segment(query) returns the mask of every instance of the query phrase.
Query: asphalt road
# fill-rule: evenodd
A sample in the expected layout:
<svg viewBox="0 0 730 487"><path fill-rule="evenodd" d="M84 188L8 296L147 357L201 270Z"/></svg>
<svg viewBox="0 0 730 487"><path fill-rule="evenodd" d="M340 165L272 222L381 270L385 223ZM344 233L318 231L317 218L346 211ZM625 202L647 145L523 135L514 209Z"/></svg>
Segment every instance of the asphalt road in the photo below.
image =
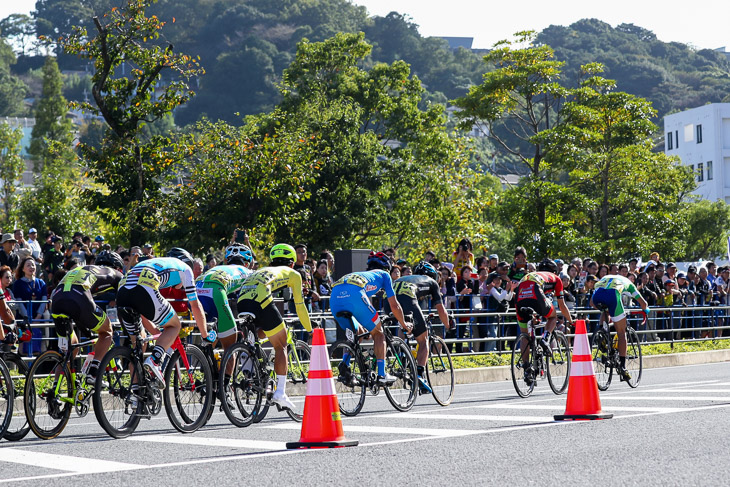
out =
<svg viewBox="0 0 730 487"><path fill-rule="evenodd" d="M552 416L565 410L565 396L554 396L546 382L540 382L531 398L519 399L509 382L458 385L453 405L441 408L429 396L421 396L411 413L397 413L382 395L367 398L363 412L355 418L344 418L346 437L360 441L359 447L328 450L286 451L283 443L298 440L300 426L281 413L272 413L262 423L241 429L232 427L222 413L216 412L207 426L195 434L183 435L173 430L164 414L143 422L137 432L127 440L111 440L96 423L93 413L84 418L73 418L59 439L40 441L31 436L18 443L0 442L0 482L16 485L131 485L138 482L151 485L245 484L303 486L329 484L435 485L457 482L462 485L728 485L728 447L730 419L730 363L695 366L645 370L641 384L636 390L615 382L601 397L604 411L616 415L610 420L583 422L554 422Z"/></svg>

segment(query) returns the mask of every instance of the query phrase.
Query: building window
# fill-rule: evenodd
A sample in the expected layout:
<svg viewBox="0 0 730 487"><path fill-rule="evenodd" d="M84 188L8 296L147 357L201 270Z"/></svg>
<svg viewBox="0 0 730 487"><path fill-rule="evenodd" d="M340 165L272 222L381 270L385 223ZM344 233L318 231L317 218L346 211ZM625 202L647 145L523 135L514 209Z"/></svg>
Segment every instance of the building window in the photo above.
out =
<svg viewBox="0 0 730 487"><path fill-rule="evenodd" d="M673 143L672 132L668 132L667 135L666 140L667 150L672 150L673 148Z"/></svg>
<svg viewBox="0 0 730 487"><path fill-rule="evenodd" d="M675 133L675 148L679 149L679 143L678 130L676 130Z"/></svg>
<svg viewBox="0 0 730 487"><path fill-rule="evenodd" d="M713 179L713 168L712 161L707 161L707 179L708 181Z"/></svg>
<svg viewBox="0 0 730 487"><path fill-rule="evenodd" d="M694 174L695 168L693 164L692 164L690 165L689 166L690 170L692 174Z"/></svg>
<svg viewBox="0 0 730 487"><path fill-rule="evenodd" d="M704 167L703 163L698 163L697 165L696 178L697 182L701 182L704 180L704 176L703 171L704 171Z"/></svg>
<svg viewBox="0 0 730 487"><path fill-rule="evenodd" d="M703 125L699 124L696 127L696 132L697 144L702 143L702 126Z"/></svg>
<svg viewBox="0 0 730 487"><path fill-rule="evenodd" d="M690 142L693 140L694 134L694 125L690 124L684 126L684 142Z"/></svg>

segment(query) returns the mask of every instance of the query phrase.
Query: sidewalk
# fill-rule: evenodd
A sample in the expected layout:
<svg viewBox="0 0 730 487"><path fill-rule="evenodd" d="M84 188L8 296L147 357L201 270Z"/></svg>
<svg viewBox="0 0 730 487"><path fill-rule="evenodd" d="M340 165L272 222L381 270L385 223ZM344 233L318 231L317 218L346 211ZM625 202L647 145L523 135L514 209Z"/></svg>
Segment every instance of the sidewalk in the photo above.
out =
<svg viewBox="0 0 730 487"><path fill-rule="evenodd" d="M730 349L716 350L659 355L643 356L643 368L645 369L722 362L730 361ZM456 384L467 384L472 383L511 380L510 366L496 366L492 367L485 367L466 369L455 369Z"/></svg>

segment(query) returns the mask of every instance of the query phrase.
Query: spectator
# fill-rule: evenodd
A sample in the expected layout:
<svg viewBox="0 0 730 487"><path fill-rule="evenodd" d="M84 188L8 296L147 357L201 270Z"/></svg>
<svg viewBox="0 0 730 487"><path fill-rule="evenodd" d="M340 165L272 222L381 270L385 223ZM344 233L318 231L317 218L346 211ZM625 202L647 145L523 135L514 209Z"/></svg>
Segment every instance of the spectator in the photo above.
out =
<svg viewBox="0 0 730 487"><path fill-rule="evenodd" d="M491 273L496 272L498 263L499 263L499 259L498 254L492 254L490 255L489 256L489 273Z"/></svg>
<svg viewBox="0 0 730 487"><path fill-rule="evenodd" d="M653 307L657 305L657 300L659 297L652 278L650 278L648 273L644 271L639 273L637 284L637 289L647 303L649 307ZM656 329L656 320L647 316L646 331L652 331L651 333L643 334L642 337L642 341L658 341L658 338L654 330ZM650 267L653 273L653 266Z"/></svg>
<svg viewBox="0 0 730 487"><path fill-rule="evenodd" d="M5 232L0 240L0 245L3 247L0 250L0 266L6 265L15 271L18 266L18 256L14 250L15 245L17 242L13 235Z"/></svg>
<svg viewBox="0 0 730 487"><path fill-rule="evenodd" d="M521 279L527 274L527 257L526 250L520 246L515 249L513 262L510 267L508 273L508 278L514 283L518 284Z"/></svg>
<svg viewBox="0 0 730 487"><path fill-rule="evenodd" d="M443 266L439 268L439 284L442 296L444 296L444 304L448 310L455 307L456 283L451 270L447 267Z"/></svg>
<svg viewBox="0 0 730 487"><path fill-rule="evenodd" d="M637 270L638 263L638 259L636 258L632 258L629 260L628 271L629 273L634 274L638 276L638 268Z"/></svg>
<svg viewBox="0 0 730 487"><path fill-rule="evenodd" d="M401 277L401 271L400 267L394 265L391 269L390 276L391 276L391 280L394 282L399 278Z"/></svg>
<svg viewBox="0 0 730 487"><path fill-rule="evenodd" d="M599 271L599 266L597 262L590 260L586 268L586 271L588 275L590 275L597 276L597 275Z"/></svg>
<svg viewBox="0 0 730 487"><path fill-rule="evenodd" d="M626 264L622 264L618 266L618 274L624 277L628 277L629 273L629 266ZM634 273L631 274L635 277Z"/></svg>
<svg viewBox="0 0 730 487"><path fill-rule="evenodd" d="M401 268L401 275L404 276L412 275L412 269L410 266L406 265Z"/></svg>
<svg viewBox="0 0 730 487"><path fill-rule="evenodd" d="M321 259L317 264L313 277L316 292L320 295L319 308L322 311L327 311L329 300L320 299L324 296L330 296L333 283L333 280L329 272L328 263L326 259Z"/></svg>
<svg viewBox="0 0 730 487"><path fill-rule="evenodd" d="M458 302L459 309L463 312L471 312L474 308L472 305L474 296L478 294L478 283L472 278L473 268L468 265L464 265L461 269L460 277L456 284L456 292L459 297ZM447 338L464 338L466 333L466 328L465 324L457 324L457 326L449 330L447 334ZM455 345L456 353L462 353L463 349L463 343L458 341ZM469 317L463 317L459 320L463 323L467 323L472 319ZM480 303L479 297L476 296L476 302ZM480 310L481 305L477 306ZM452 351L455 349L452 345Z"/></svg>
<svg viewBox="0 0 730 487"><path fill-rule="evenodd" d="M195 279L200 276L203 272L204 265L203 264L202 260L199 258L194 258L193 261L193 274ZM152 258L151 254L144 254L140 257L147 259L148 258Z"/></svg>
<svg viewBox="0 0 730 487"><path fill-rule="evenodd" d="M149 243L145 243L142 247L142 254L146 256L150 256L154 257L153 246Z"/></svg>
<svg viewBox="0 0 730 487"><path fill-rule="evenodd" d="M335 260L333 255L331 251L327 250L324 251L320 253L320 260L325 260L327 261L328 269L330 276L334 275L335 265Z"/></svg>
<svg viewBox="0 0 730 487"><path fill-rule="evenodd" d="M484 256L480 256L476 258L475 262L475 266L477 270L477 274L480 269L485 268L488 272L489 268L489 260Z"/></svg>
<svg viewBox="0 0 730 487"><path fill-rule="evenodd" d="M15 316L21 317L22 315L18 312L19 305L16 301L12 292L13 276L12 270L7 266L0 266L0 286L2 290L3 298L5 299L6 303ZM25 307L23 307L23 312L25 312Z"/></svg>
<svg viewBox="0 0 730 487"><path fill-rule="evenodd" d="M716 271L717 273L717 267L715 263L713 262L709 262L706 264L707 274L708 272L707 279L709 281L710 285L713 285L715 280L717 276Z"/></svg>
<svg viewBox="0 0 730 487"><path fill-rule="evenodd" d="M395 261L395 266L399 267L401 269L401 273L403 276L402 272L404 268L408 266L408 262L404 259L397 259L399 260Z"/></svg>
<svg viewBox="0 0 730 487"><path fill-rule="evenodd" d="M17 251L21 249L25 249L32 253L32 249L24 237L23 229L14 229L14 237L17 242L15 245L15 250Z"/></svg>
<svg viewBox="0 0 730 487"><path fill-rule="evenodd" d="M489 274L486 280L486 284L488 288L488 295L486 302L485 311L492 313L497 312L503 313L509 309L509 303L513 297L514 284L509 279L503 279L501 275L495 272ZM498 336L497 331L499 325L502 320L500 316L487 316L485 326L483 331L480 327L480 336L485 337L482 333L484 331L489 338L495 338ZM481 351L491 352L496 350L497 346L497 342L486 342L481 344Z"/></svg>
<svg viewBox="0 0 730 487"><path fill-rule="evenodd" d="M609 267L609 274L612 275L617 275L619 271L619 267L618 264L610 264Z"/></svg>
<svg viewBox="0 0 730 487"><path fill-rule="evenodd" d="M216 257L212 254L208 254L206 257L206 261L205 266L202 272L206 272L211 269L217 265Z"/></svg>
<svg viewBox="0 0 730 487"><path fill-rule="evenodd" d="M23 259L15 273L15 281L13 285L13 293L18 301L24 301L24 305L27 313L26 315L31 321L44 319L44 313L46 309L48 296L45 282L35 276L36 268L35 260L31 257Z"/></svg>
<svg viewBox="0 0 730 487"><path fill-rule="evenodd" d="M61 237L53 235L51 238L51 242L53 243L53 247L46 251L43 258L43 264L45 275L47 280L50 280L58 269L62 268L64 260L64 256L63 241Z"/></svg>
<svg viewBox="0 0 730 487"><path fill-rule="evenodd" d="M460 276L461 274L461 269L465 266L469 266L473 273L474 265L474 256L472 252L472 244L468 238L463 238L459 243L456 251L452 253L453 271L455 275Z"/></svg>
<svg viewBox="0 0 730 487"><path fill-rule="evenodd" d="M52 248L53 248L53 242L52 240L55 235L54 231L50 231L46 232L44 243L41 246L41 256L45 256L46 252Z"/></svg>
<svg viewBox="0 0 730 487"><path fill-rule="evenodd" d="M42 263L42 259L41 246L37 239L37 230L31 227L28 232L29 236L28 240L28 244L31 250L31 254L38 264Z"/></svg>
<svg viewBox="0 0 730 487"><path fill-rule="evenodd" d="M675 264L673 262L669 262L666 266L666 270L663 276L662 277L662 283L665 283L668 279L675 280L676 283L677 268Z"/></svg>
<svg viewBox="0 0 730 487"><path fill-rule="evenodd" d="M96 254L100 252L101 252L101 248L104 243L104 237L100 235L97 235L92 243L91 243L90 247L92 252Z"/></svg>
<svg viewBox="0 0 730 487"><path fill-rule="evenodd" d="M435 258L436 260L436 254L433 252L429 250L424 253L424 261L431 263Z"/></svg>
<svg viewBox="0 0 730 487"><path fill-rule="evenodd" d="M392 262L396 262L396 250L393 248L386 248L388 249L384 249L383 252L385 254L390 258Z"/></svg>
<svg viewBox="0 0 730 487"><path fill-rule="evenodd" d="M609 267L605 264L601 264L598 269L597 276L599 280L609 274Z"/></svg>

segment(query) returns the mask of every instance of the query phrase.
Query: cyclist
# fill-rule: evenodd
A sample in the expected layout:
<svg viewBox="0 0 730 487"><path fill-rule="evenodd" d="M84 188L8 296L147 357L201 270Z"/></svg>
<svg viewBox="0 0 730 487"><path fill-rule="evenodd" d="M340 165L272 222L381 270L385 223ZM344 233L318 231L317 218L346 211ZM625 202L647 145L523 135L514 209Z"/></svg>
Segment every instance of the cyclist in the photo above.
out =
<svg viewBox="0 0 730 487"><path fill-rule="evenodd" d="M73 329L73 322L83 332L94 332L99 336L94 346L93 356L87 372L89 385L94 383L100 362L111 345L113 332L111 323L105 312L94 302L94 297L112 291L116 291L122 278L123 260L116 252L104 250L96 257L95 264L75 268L69 271L51 293L51 312L60 351L66 352L70 340L72 344L79 343Z"/></svg>
<svg viewBox="0 0 730 487"><path fill-rule="evenodd" d="M527 323L532 317L521 312L525 308L531 308L547 320L544 337L553 331L557 322L557 314L552 301L546 294L553 295L556 299L561 312L567 323L573 325L573 320L564 300L564 290L562 280L558 274L558 266L553 260L546 258L537 265L536 272L529 273L522 278L517 288L516 309L516 314L521 333L527 334ZM523 338L521 343L522 357L525 374L525 381L529 384L534 379L529 362L529 353L527 340Z"/></svg>
<svg viewBox="0 0 730 487"><path fill-rule="evenodd" d="M210 321L217 318L218 322L217 332L219 339L225 350L235 343L236 325L233 312L227 298L231 295L236 296L246 278L253 272L249 269L253 262L253 254L248 246L238 243L234 243L226 248L225 255L226 265L220 265L212 268L197 278L196 287L198 297L205 313Z"/></svg>
<svg viewBox="0 0 730 487"><path fill-rule="evenodd" d="M273 303L272 293L287 287L291 289L297 315L302 325L308 332L312 332L312 326L302 293L302 278L300 273L292 268L296 259L296 252L292 246L287 244L278 244L273 246L270 252L271 265L254 272L246 278L241 287L238 300L238 311L253 313L259 337L266 336L275 350L274 368L278 379L272 401L283 409L295 410L295 406L286 394L287 362L287 333L284 321L278 309Z"/></svg>
<svg viewBox="0 0 730 487"><path fill-rule="evenodd" d="M451 328L451 318L446 311L438 283L439 274L429 262L421 261L413 269L414 274L401 277L394 282L393 286L397 299L404 313L413 313L413 329L412 333L418 344L418 351L416 356L419 384L422 392L431 393L431 388L423 377L425 366L429 356L427 326L419 301L430 298L437 311L442 322L447 330ZM387 313L390 308L386 301L385 309Z"/></svg>
<svg viewBox="0 0 730 487"><path fill-rule="evenodd" d="M648 304L630 280L620 275L606 275L595 284L595 290L590 302L591 306L597 309L605 309L614 325L618 338L618 348L620 361L618 373L622 381L628 381L632 378L625 368L627 348L626 330L627 324L626 316L621 297L623 293L629 294L639 303L645 320L649 313Z"/></svg>
<svg viewBox="0 0 730 487"><path fill-rule="evenodd" d="M172 248L165 257L150 258L139 263L130 269L119 285L117 301L119 319L133 341L139 331L141 319L145 321L145 328L156 327L162 331L151 354L144 362L144 366L153 376L159 388L164 388L164 379L161 367L163 356L179 334L181 327L180 320L170 304L160 293L159 289L171 287L184 288L196 325L205 341L212 344L216 339L215 331L208 332L203 309L198 299L192 271L193 257L183 248Z"/></svg>
<svg viewBox="0 0 730 487"><path fill-rule="evenodd" d="M382 289L385 293L390 308L404 330L409 333L411 329L405 322L403 311L396 297L390 275L391 263L389 257L382 252L371 252L367 262L367 271L350 273L342 277L333 285L330 303L331 311L341 328L346 330L351 329L350 321L342 316L337 316L339 312L346 311L352 313L353 325L360 325L369 331L374 341L374 349L377 361L377 383L386 386L391 386L396 378L385 372L385 360L386 346L380 318L377 312L370 302L370 298ZM349 385L352 380L349 369L349 363L350 357L343 357L340 367L340 377L337 379Z"/></svg>

